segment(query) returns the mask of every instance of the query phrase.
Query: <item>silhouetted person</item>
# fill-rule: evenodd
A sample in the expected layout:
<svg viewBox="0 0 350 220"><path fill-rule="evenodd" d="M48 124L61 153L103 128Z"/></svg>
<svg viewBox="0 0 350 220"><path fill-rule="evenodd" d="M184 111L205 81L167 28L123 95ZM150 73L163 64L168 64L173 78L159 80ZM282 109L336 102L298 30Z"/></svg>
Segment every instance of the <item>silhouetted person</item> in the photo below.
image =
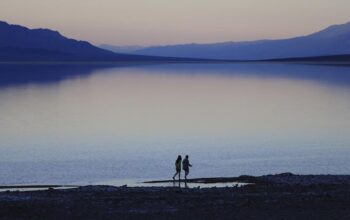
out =
<svg viewBox="0 0 350 220"><path fill-rule="evenodd" d="M189 173L189 167L193 167L192 166L189 161L189 157L187 154L186 156L182 163L183 169L185 172L185 180L187 180L187 176Z"/></svg>
<svg viewBox="0 0 350 220"><path fill-rule="evenodd" d="M173 179L174 181L177 174L179 176L179 180L180 180L181 172L181 165L182 159L181 155L179 155L175 162L176 173L174 174Z"/></svg>

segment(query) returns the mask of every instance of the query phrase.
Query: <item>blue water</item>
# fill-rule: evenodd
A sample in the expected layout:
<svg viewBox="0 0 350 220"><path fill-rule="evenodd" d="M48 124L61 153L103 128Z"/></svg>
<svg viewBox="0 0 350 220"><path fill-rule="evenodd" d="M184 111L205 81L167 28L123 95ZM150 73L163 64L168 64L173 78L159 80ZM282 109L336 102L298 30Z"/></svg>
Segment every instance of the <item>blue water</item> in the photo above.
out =
<svg viewBox="0 0 350 220"><path fill-rule="evenodd" d="M121 65L62 64L58 65L43 64L21 65L0 64L0 184L94 184L123 182L132 179L165 179L171 177L174 171L174 162L178 154L189 155L192 164L191 177L202 177L248 175L259 175L283 172L291 172L303 174L350 174L350 66L279 64L199 64Z"/></svg>

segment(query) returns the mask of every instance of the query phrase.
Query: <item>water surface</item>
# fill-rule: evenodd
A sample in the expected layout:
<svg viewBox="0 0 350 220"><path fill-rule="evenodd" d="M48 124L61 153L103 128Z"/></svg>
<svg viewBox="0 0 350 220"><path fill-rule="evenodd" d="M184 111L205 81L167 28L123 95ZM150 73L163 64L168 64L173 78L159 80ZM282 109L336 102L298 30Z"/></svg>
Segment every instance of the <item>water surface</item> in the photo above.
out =
<svg viewBox="0 0 350 220"><path fill-rule="evenodd" d="M245 174L256 175L284 172L293 172L303 174L350 174L350 68L345 66L300 65L292 64L184 64L117 66L87 65L8 65L1 64L0 72L0 184L91 184L116 182L131 179L163 179L172 176L174 171L174 162L178 154L189 154L192 165L191 177L233 176Z"/></svg>

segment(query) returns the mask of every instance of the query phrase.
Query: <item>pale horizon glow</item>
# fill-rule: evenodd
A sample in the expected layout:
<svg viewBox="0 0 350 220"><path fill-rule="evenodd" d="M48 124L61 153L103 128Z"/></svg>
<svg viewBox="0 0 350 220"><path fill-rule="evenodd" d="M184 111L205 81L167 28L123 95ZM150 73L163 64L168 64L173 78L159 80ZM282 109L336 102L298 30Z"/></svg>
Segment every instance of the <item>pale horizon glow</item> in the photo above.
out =
<svg viewBox="0 0 350 220"><path fill-rule="evenodd" d="M44 0L0 0L0 20L33 28L46 28L57 30L62 34L70 38L89 41L95 44L134 45L148 45L194 43L208 43L230 41L243 41L263 39L280 39L309 34L320 30L334 24L342 24L350 21L350 15L348 11L350 7L350 0L296 0L292 1L282 0L237 0L233 1L225 0L130 0L126 1L116 0Z"/></svg>

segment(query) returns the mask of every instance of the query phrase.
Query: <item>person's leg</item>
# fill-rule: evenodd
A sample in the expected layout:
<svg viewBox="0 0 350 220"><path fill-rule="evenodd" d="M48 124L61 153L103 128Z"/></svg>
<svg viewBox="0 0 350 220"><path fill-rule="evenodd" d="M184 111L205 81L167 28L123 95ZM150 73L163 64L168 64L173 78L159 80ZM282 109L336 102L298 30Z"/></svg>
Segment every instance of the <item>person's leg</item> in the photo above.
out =
<svg viewBox="0 0 350 220"><path fill-rule="evenodd" d="M178 173L178 171L176 171L176 172L173 176L173 180L175 180L175 178Z"/></svg>
<svg viewBox="0 0 350 220"><path fill-rule="evenodd" d="M189 170L185 170L185 178L187 181L187 177L189 173Z"/></svg>

